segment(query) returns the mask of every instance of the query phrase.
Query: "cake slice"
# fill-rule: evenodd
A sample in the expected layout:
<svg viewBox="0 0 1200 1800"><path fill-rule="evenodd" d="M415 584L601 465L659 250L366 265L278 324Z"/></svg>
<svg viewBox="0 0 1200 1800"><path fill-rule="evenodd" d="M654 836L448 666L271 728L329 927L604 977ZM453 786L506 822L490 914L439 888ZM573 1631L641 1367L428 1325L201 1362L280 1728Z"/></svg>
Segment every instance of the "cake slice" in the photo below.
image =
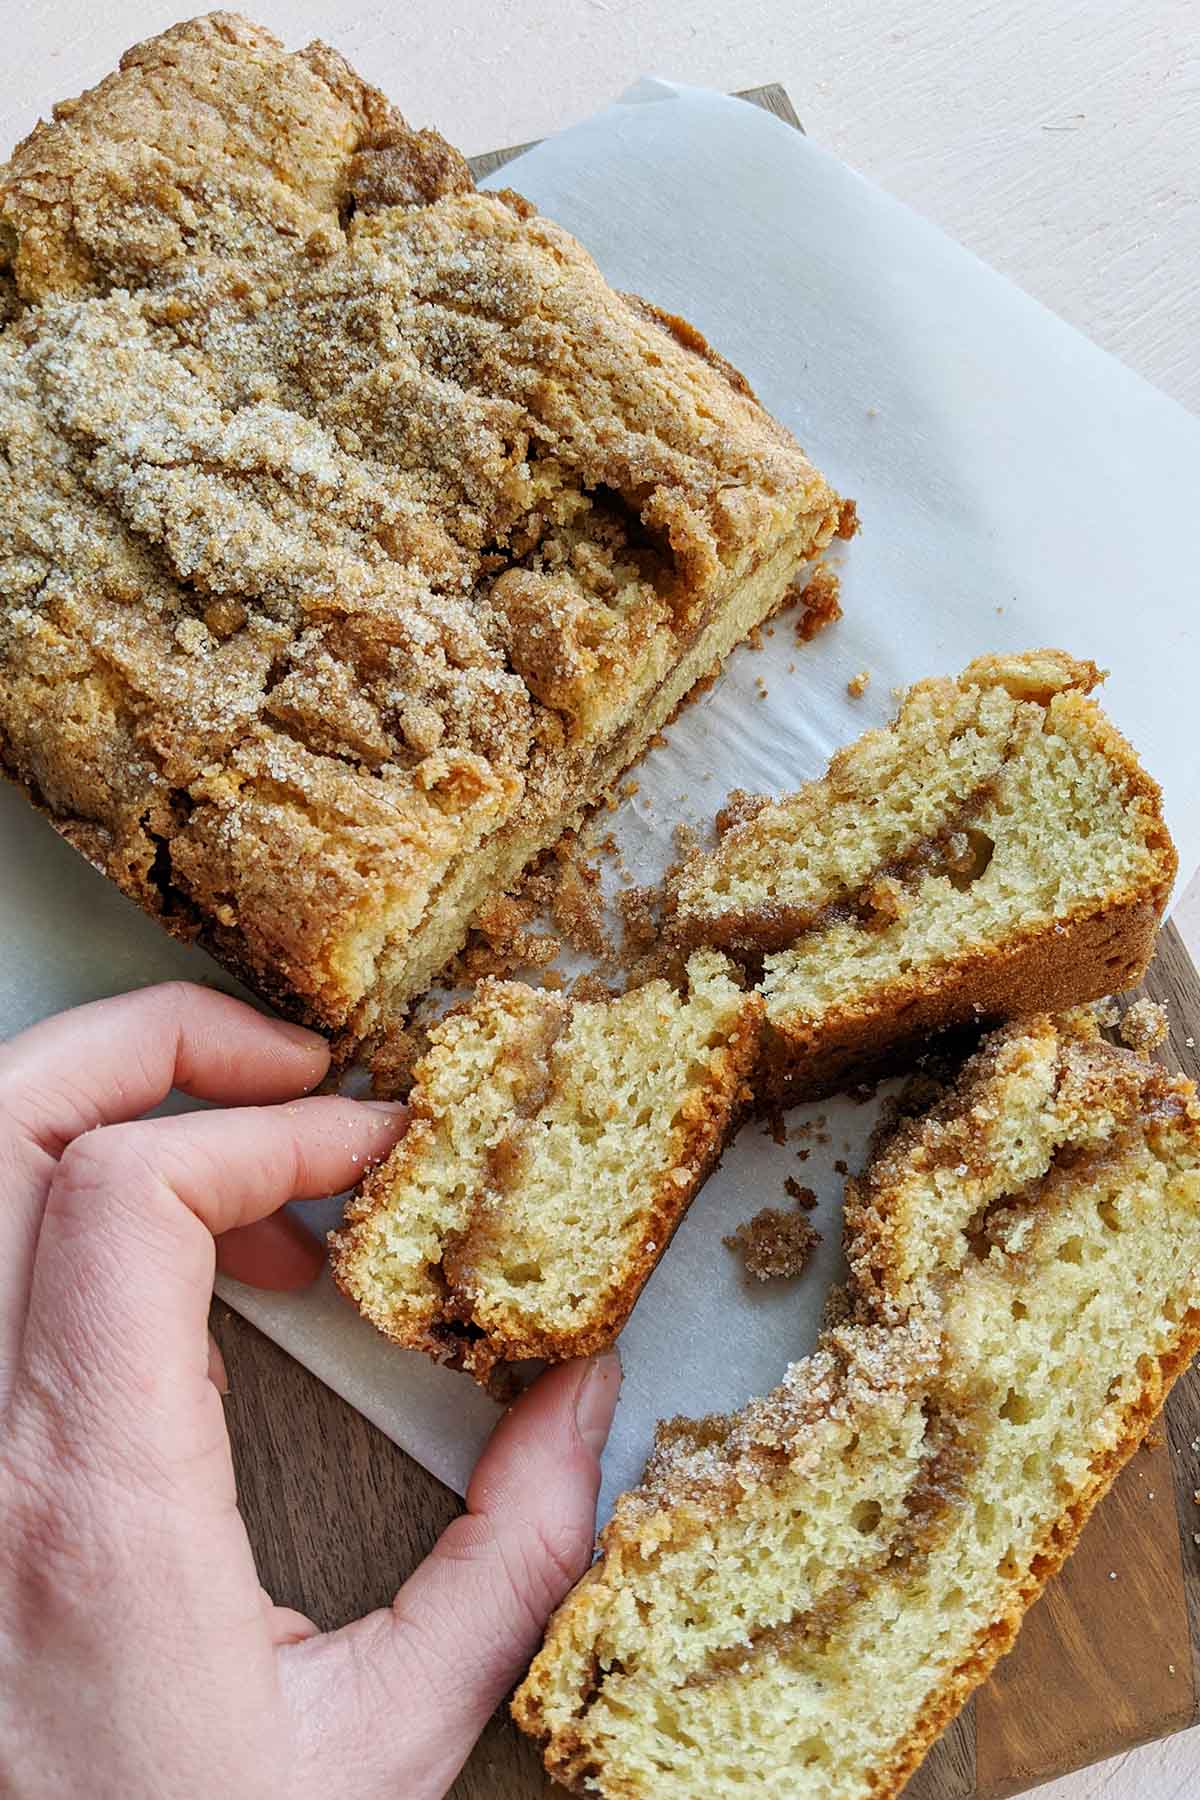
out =
<svg viewBox="0 0 1200 1800"><path fill-rule="evenodd" d="M686 996L658 979L615 1000L577 1002L514 982L486 981L471 1004L436 1026L430 1050L417 1066L409 1133L349 1203L344 1230L332 1238L334 1278L369 1320L393 1340L464 1368L485 1383L498 1362L588 1354L611 1343L721 1149L748 1092L745 1081L756 1055L761 1002L743 989L724 957L701 951L688 963Z"/></svg>
<svg viewBox="0 0 1200 1800"><path fill-rule="evenodd" d="M716 944L760 964L767 1019L763 1085L773 1100L813 1099L878 1072L939 1029L1080 1003L1136 984L1147 965L1176 871L1176 856L1162 818L1159 789L1088 694L1102 674L1094 665L1051 650L975 660L957 679L924 680L906 692L892 726L869 732L834 757L824 777L732 824L712 854L694 856L678 879L674 931L685 945Z"/></svg>
<svg viewBox="0 0 1200 1800"><path fill-rule="evenodd" d="M851 1315L770 1395L731 1417L664 1427L642 1486L622 1499L602 1538L602 1557L560 1609L513 1707L519 1724L543 1742L549 1772L576 1792L623 1800L735 1800L750 1792L790 1800L886 1800L897 1795L933 1740L1013 1640L1025 1611L1074 1545L1089 1512L1138 1443L1200 1339L1200 1110L1193 1085L1097 1039L1090 1016L1038 1017L996 1033L933 1112L901 1125L848 1193L847 1224Z"/></svg>
<svg viewBox="0 0 1200 1800"><path fill-rule="evenodd" d="M127 53L118 70L19 144L0 177L0 759L70 842L177 935L195 938L287 1011L358 1042L387 1031L465 940L471 918L604 792L696 683L789 594L800 570L853 516L737 373L686 323L610 288L578 242L514 193L478 193L462 157L432 131L418 131L323 44L289 55L271 34L227 13L182 23Z"/></svg>

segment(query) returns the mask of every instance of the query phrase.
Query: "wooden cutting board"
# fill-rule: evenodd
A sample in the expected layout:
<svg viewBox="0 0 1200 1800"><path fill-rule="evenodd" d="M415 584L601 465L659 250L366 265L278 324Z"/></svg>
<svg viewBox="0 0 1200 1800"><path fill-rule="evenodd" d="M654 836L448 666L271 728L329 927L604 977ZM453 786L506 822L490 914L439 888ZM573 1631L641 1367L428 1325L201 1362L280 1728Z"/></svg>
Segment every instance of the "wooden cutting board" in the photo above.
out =
<svg viewBox="0 0 1200 1800"><path fill-rule="evenodd" d="M906 1800L1003 1800L1057 1776L1181 1729L1200 1719L1200 1449L1200 1364L1179 1381L1168 1403L1162 1435L1136 1454L1089 1523L1073 1558L1029 1616L1015 1649L940 1740L906 1790ZM240 1503L264 1585L277 1602L299 1608L328 1628L385 1603L460 1508L459 1499L282 1351L221 1303L214 1303L212 1322L231 1381L226 1413L233 1445ZM502 1712L492 1720L451 1792L454 1800L540 1800L554 1792L533 1749ZM1200 1080L1200 978L1173 926L1165 928L1143 992L1168 1005L1172 1032L1163 1060ZM771 85L742 95L799 128L799 121L783 88ZM519 154L520 147L472 159L478 178Z"/></svg>

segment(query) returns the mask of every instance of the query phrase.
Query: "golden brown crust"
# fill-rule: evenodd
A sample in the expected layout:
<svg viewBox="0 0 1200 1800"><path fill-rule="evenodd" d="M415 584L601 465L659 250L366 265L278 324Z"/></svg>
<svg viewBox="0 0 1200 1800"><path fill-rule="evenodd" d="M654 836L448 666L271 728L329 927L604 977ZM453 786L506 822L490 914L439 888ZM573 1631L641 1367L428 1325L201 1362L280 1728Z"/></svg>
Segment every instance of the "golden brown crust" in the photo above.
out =
<svg viewBox="0 0 1200 1800"><path fill-rule="evenodd" d="M511 1187L519 1210L523 1147L522 1120L532 1119L551 1098L563 1070L554 1066L553 1053L577 1003L562 995L528 989L518 982L484 981L473 1006L511 1003L533 1013L532 1033L505 1051L506 1067L523 1062L527 1073L514 1092L511 1131L491 1154L471 1203L468 1225L445 1248L439 1272L439 1291L423 1313L368 1304L358 1266L378 1222L391 1212L398 1183L410 1176L420 1179L436 1115L423 1085L424 1068L417 1064L410 1130L387 1162L369 1176L347 1205L343 1229L331 1238L330 1272L342 1292L391 1340L468 1372L489 1387L504 1364L538 1358L550 1362L596 1353L614 1343L700 1187L716 1165L734 1127L751 1100L748 1078L757 1060L763 1006L757 994L742 996L735 1018L686 1097L664 1151L662 1176L639 1204L637 1234L569 1329L489 1304L487 1277L476 1271L505 1225L505 1190Z"/></svg>
<svg viewBox="0 0 1200 1800"><path fill-rule="evenodd" d="M354 1032L370 1027L364 996L424 984L433 970L406 962L408 940L454 913L447 955L461 944L476 895L469 876L486 844L498 882L511 875L503 843L539 848L640 745L639 723L712 621L736 614L739 581L784 546L793 566L837 529L838 502L796 447L707 350L611 292L577 243L514 196L476 195L459 156L431 132L417 132L323 45L289 56L267 32L219 14L135 47L116 74L33 133L0 175L5 300L0 359L0 729L5 764L124 891L309 1018ZM759 611L773 606L791 571L783 567Z"/></svg>
<svg viewBox="0 0 1200 1800"><path fill-rule="evenodd" d="M814 1505L832 1480L840 1453L804 1466L817 1434L839 1421L858 1440L881 1393L879 1346L906 1347L900 1402L927 1423L918 1473L906 1491L906 1519L888 1550L855 1566L852 1532L846 1576L811 1608L777 1621L772 1588L747 1586L727 1622L731 1639L669 1679L680 1692L730 1680L751 1682L741 1701L729 1701L730 1730L770 1716L772 1688L755 1706L758 1659L810 1654L816 1695L822 1694L821 1656L841 1653L824 1638L894 1564L901 1595L936 1612L944 1574L935 1565L918 1600L924 1558L945 1553L956 1578L974 1531L973 1505L997 1492L971 1483L976 1461L992 1480L1016 1452L1006 1437L1014 1389L995 1417L1005 1382L1038 1367L1039 1334L1008 1364L995 1365L996 1336L1009 1326L1005 1282L1013 1282L1012 1318L1036 1316L1043 1281L1048 1304L1077 1237L1057 1236L1039 1257L1040 1233L1086 1228L1095 1204L1104 1227L1115 1232L1137 1219L1147 1235L1125 1254L1151 1255L1151 1217L1137 1197L1138 1168L1157 1170L1183 1236L1145 1288L1145 1336L1110 1295L1121 1351L1119 1412L1096 1374L1083 1416L1063 1401L1051 1430L1067 1461L1026 1515L1018 1501L1011 1516L1044 1520L977 1617L987 1618L932 1693L913 1692L912 1726L849 1771L874 1800L895 1800L928 1748L1014 1641L1025 1612L1071 1552L1092 1510L1144 1436L1200 1342L1200 1308L1193 1303L1200 1103L1193 1084L1101 1040L1094 1015L1084 1007L1071 1014L1032 1017L993 1035L931 1109L901 1121L874 1151L868 1173L847 1194L846 1227L851 1276L849 1323L827 1332L816 1356L795 1368L777 1392L731 1416L667 1426L640 1488L623 1497L600 1545L604 1556L552 1622L546 1647L514 1701L514 1716L543 1746L549 1771L576 1791L629 1800L654 1790L643 1771L653 1764L653 1725L639 1739L634 1722L662 1716L668 1736L687 1746L688 1715L675 1722L667 1688L659 1715L630 1677L655 1681L654 1644L672 1661L683 1655L691 1589L654 1562L696 1542L700 1570L710 1566L720 1519L789 1469L817 1477ZM858 1411L836 1350L861 1343L868 1399ZM1129 1212L1111 1218L1094 1196L1117 1193L1130 1155ZM601 1725L586 1717L611 1663L617 1688ZM637 1624L644 1604L667 1609L659 1638L646 1637ZM610 1734L619 1766L626 1720L631 1733L629 1770L609 1769L603 1746ZM1065 1330L1070 1287L1045 1314L1045 1332ZM776 1501L781 1528L805 1515L794 1493ZM909 1333L928 1329L941 1345L924 1364ZM987 1595L994 1541L984 1530L980 1572ZM829 1699L831 1725L847 1698L835 1681ZM586 1671L579 1709L572 1708L573 1671ZM1067 1477L1086 1430L1091 1456ZM1012 1128L1022 1121L1047 1136L1030 1141ZM595 1641L600 1662L587 1674L587 1646ZM939 1240L938 1207L947 1210L946 1241Z"/></svg>
<svg viewBox="0 0 1200 1800"><path fill-rule="evenodd" d="M1015 1589L1008 1607L939 1690L930 1697L918 1722L890 1761L872 1774L872 1800L896 1800L930 1748L1015 1642L1025 1615L1074 1550L1089 1517L1122 1469L1142 1443L1177 1380L1200 1348L1200 1310L1188 1311L1174 1346L1156 1362L1156 1375L1147 1381L1126 1410L1124 1425L1117 1445L1093 1466L1090 1482L1070 1504L1050 1530L1027 1576Z"/></svg>
<svg viewBox="0 0 1200 1800"><path fill-rule="evenodd" d="M932 1035L962 1026L983 1027L1018 1014L1070 1007L1137 984L1146 970L1177 871L1177 857L1162 815L1161 789L1140 765L1130 744L1094 702L1083 697L1103 676L1096 664L1045 649L1022 656L977 658L955 681L936 679L916 684L905 698L903 712L976 687L1003 686L1017 699L1047 706L1060 694L1073 701L1073 720L1109 765L1111 780L1144 843L1146 868L1136 885L1112 890L1101 903L1086 904L939 963L911 967L856 999L809 1018L769 999L763 1065L755 1088L767 1108L821 1097L906 1066ZM763 806L736 815L713 858L696 855L681 871L673 935L687 948L706 942L748 959L753 966L821 928L824 914L846 905L861 908L868 926L886 926L904 902L905 867L881 871L864 883L862 892L817 910L786 905L767 893L761 905L704 905L705 878L711 863L758 841ZM860 796L862 752L885 744L888 732L873 732L835 754L825 775L784 802L801 820L822 818L834 802ZM971 794L940 835L970 852L969 826L985 796ZM910 854L917 874L950 851L932 838Z"/></svg>
<svg viewBox="0 0 1200 1800"><path fill-rule="evenodd" d="M1158 922L1170 897L1172 874L1164 871L1164 887L1151 898L1137 899L1028 932L943 966L933 984L922 972L909 973L873 993L860 1010L829 1013L819 1029L769 1018L764 1030L762 1066L755 1083L757 1099L766 1108L814 1100L906 1068L937 1034L966 1026L988 1028L1007 1018L1075 1006L1137 985L1153 954Z"/></svg>
<svg viewBox="0 0 1200 1800"><path fill-rule="evenodd" d="M339 213L354 197L354 177L372 180L374 150L394 159L398 145L410 145L417 157L428 141L410 131L385 97L359 79L339 55L320 43L293 57L271 33L231 13L216 13L179 24L125 52L118 69L82 97L61 103L15 150L0 176L0 220L13 236L15 281L25 300L41 302L155 281L186 257L240 254L251 241L257 261L273 255L293 260L311 240L339 232ZM448 145L444 156L426 157L422 197L431 200L446 183L461 183L464 166Z"/></svg>

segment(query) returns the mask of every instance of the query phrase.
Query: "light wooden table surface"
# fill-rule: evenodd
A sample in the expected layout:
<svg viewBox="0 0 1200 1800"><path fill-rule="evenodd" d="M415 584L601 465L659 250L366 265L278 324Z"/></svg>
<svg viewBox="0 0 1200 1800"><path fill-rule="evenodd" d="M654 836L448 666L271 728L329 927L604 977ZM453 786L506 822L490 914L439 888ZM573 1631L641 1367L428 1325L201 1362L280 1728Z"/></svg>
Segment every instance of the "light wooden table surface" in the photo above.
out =
<svg viewBox="0 0 1200 1800"><path fill-rule="evenodd" d="M774 79L786 84L811 135L930 218L1187 406L1200 405L1200 0L815 0L802 7L788 0L523 0L405 0L404 6L333 0L242 0L293 46L317 34L334 43L420 123L435 123L468 153L537 137L585 116L645 71L731 90ZM6 47L0 63L0 146L7 146L59 97L100 78L123 48L192 9L176 0L0 0ZM1042 1800L1181 1800L1200 1792L1200 1736L1197 1730L1041 1789ZM1195 883L1176 914L1194 953L1200 950L1200 888Z"/></svg>

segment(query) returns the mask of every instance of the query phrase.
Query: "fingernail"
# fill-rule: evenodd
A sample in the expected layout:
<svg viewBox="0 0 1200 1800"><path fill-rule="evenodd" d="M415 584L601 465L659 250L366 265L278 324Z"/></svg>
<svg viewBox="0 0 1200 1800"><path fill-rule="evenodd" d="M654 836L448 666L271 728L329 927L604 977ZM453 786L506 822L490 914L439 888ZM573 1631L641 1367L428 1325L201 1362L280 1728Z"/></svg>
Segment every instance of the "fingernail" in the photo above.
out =
<svg viewBox="0 0 1200 1800"><path fill-rule="evenodd" d="M373 1100L361 1100L359 1104L374 1111L385 1115L398 1116L406 1115L409 1109L405 1103Z"/></svg>
<svg viewBox="0 0 1200 1800"><path fill-rule="evenodd" d="M328 1054L329 1048L327 1040L318 1032L292 1022L280 1019L274 1021L278 1031L300 1047L311 1052L319 1051Z"/></svg>
<svg viewBox="0 0 1200 1800"><path fill-rule="evenodd" d="M609 1351L593 1359L578 1388L575 1405L575 1419L578 1432L587 1449L594 1457L599 1458L607 1440L620 1389L621 1367L619 1357L615 1351Z"/></svg>

